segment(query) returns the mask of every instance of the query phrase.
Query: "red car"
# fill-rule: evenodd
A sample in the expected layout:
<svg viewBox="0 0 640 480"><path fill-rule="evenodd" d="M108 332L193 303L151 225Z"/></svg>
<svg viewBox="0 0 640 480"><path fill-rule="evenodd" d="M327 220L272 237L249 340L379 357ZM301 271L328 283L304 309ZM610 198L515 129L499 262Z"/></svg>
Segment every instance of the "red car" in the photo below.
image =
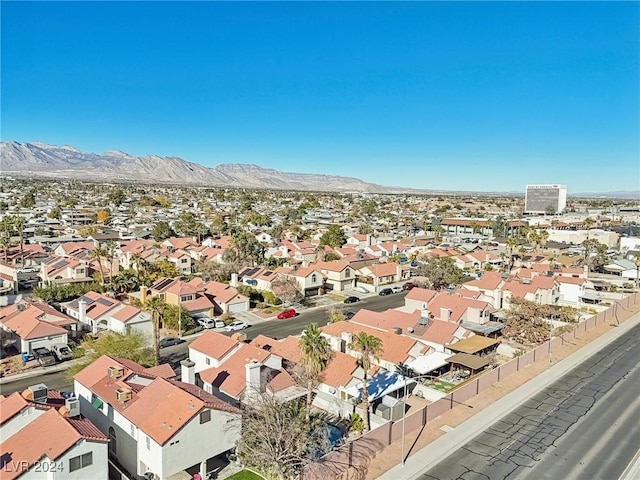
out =
<svg viewBox="0 0 640 480"><path fill-rule="evenodd" d="M284 310L277 315L277 319L286 319L294 317L296 313L295 309L291 308Z"/></svg>
<svg viewBox="0 0 640 480"><path fill-rule="evenodd" d="M402 290L410 290L414 288L415 286L415 284L411 282L406 282L406 283L402 285Z"/></svg>

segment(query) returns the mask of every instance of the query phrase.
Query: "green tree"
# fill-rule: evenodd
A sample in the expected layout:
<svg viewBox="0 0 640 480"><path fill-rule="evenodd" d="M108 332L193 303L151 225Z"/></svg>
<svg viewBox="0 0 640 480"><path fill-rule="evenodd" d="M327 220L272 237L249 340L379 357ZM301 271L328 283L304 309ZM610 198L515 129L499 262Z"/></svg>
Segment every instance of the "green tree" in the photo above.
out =
<svg viewBox="0 0 640 480"><path fill-rule="evenodd" d="M332 356L332 351L329 343L327 339L323 337L317 323L312 323L306 327L304 334L301 337L299 343L302 355L300 361L304 371L304 375L307 383L307 408L310 408L312 400L312 392L314 387L317 383L321 374L324 371Z"/></svg>
<svg viewBox="0 0 640 480"><path fill-rule="evenodd" d="M341 225L333 224L328 226L328 230L321 236L320 241L320 246L326 245L330 246L334 248L339 248L343 246L346 242L346 237Z"/></svg>
<svg viewBox="0 0 640 480"><path fill-rule="evenodd" d="M380 338L368 334L363 331L354 336L348 348L359 353L357 363L363 370L363 380L362 395L363 409L365 410L364 425L364 430L367 431L370 429L370 409L369 394L367 386L368 380L368 373L371 368L373 361L378 361L379 357L383 351L382 342Z"/></svg>
<svg viewBox="0 0 640 480"><path fill-rule="evenodd" d="M91 251L90 258L96 259L100 270L100 283L104 288L105 282L104 270L102 260L108 254L105 248L101 246L97 246Z"/></svg>
<svg viewBox="0 0 640 480"><path fill-rule="evenodd" d="M168 222L164 221L158 221L153 226L151 235L156 242L159 242L171 237L175 236L175 231L171 227Z"/></svg>
<svg viewBox="0 0 640 480"><path fill-rule="evenodd" d="M121 188L116 188L110 192L107 198L108 198L109 203L113 204L114 206L119 207L126 200L126 196L124 192Z"/></svg>
<svg viewBox="0 0 640 480"><path fill-rule="evenodd" d="M440 290L451 284L456 285L463 283L465 277L463 272L456 266L453 258L449 257L442 257L433 259L415 269L418 275L427 277L429 283L433 289Z"/></svg>
<svg viewBox="0 0 640 480"><path fill-rule="evenodd" d="M153 362L152 352L148 345L148 340L141 332L135 331L125 334L121 334L114 332L110 332L101 335L97 338L87 336L74 351L74 357L82 359L70 365L66 372L67 379L72 380L74 375L83 369L103 355L107 355L117 358L125 358L136 362L144 366L151 366Z"/></svg>
<svg viewBox="0 0 640 480"><path fill-rule="evenodd" d="M35 191L33 190L29 190L28 192L24 194L22 198L20 199L19 204L20 207L28 209L32 209L35 205L36 201L35 196Z"/></svg>

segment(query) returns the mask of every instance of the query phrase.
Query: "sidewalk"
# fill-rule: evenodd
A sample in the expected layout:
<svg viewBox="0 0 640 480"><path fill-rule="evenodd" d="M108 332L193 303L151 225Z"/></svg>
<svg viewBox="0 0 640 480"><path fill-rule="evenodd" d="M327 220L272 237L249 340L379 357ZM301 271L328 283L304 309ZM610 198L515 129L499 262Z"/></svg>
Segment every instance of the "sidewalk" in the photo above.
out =
<svg viewBox="0 0 640 480"><path fill-rule="evenodd" d="M640 323L639 306L634 306L627 316L628 320L616 327L609 324L603 324L587 332L572 345L567 344L554 353L556 364L548 370L546 362L538 362L494 385L484 392L466 401L467 405L472 406L473 410L460 406L445 413L427 424L424 429L405 435L405 455L410 454L404 466L400 464L401 456L401 441L396 441L371 460L366 478L385 480L408 480L416 477L436 464L528 398L534 393L547 386L589 356L596 352L608 343Z"/></svg>
<svg viewBox="0 0 640 480"><path fill-rule="evenodd" d="M73 364L74 360L70 360L65 362L54 365L47 367L39 367L28 370L28 371L6 376L0 378L0 385L7 384L22 379L35 377L52 373L60 372L65 370Z"/></svg>

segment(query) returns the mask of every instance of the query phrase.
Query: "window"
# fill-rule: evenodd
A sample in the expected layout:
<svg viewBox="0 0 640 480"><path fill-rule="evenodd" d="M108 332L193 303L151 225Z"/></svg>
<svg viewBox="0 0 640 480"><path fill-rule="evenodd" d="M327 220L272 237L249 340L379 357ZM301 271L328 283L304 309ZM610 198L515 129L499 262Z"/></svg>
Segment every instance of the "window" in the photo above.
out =
<svg viewBox="0 0 640 480"><path fill-rule="evenodd" d="M147 450L150 450L150 437L147 436L146 439L146 446Z"/></svg>
<svg viewBox="0 0 640 480"><path fill-rule="evenodd" d="M188 259L186 258L182 258L181 260L181 264L182 263L184 264L188 262Z"/></svg>
<svg viewBox="0 0 640 480"><path fill-rule="evenodd" d="M98 397L96 395L92 395L92 403L91 401L92 406L98 410L102 410L103 405L103 401Z"/></svg>
<svg viewBox="0 0 640 480"><path fill-rule="evenodd" d="M317 276L314 272L314 274L312 274L311 279L312 284L315 284L317 281Z"/></svg>
<svg viewBox="0 0 640 480"><path fill-rule="evenodd" d="M92 465L92 452L91 452L75 457L74 457L69 460L69 471L72 472L88 466Z"/></svg>
<svg viewBox="0 0 640 480"><path fill-rule="evenodd" d="M351 275L350 267L349 269L348 267L345 271L345 278L349 278Z"/></svg>
<svg viewBox="0 0 640 480"><path fill-rule="evenodd" d="M205 410L200 413L200 424L206 423L210 421L211 419L211 411L209 410Z"/></svg>
<svg viewBox="0 0 640 480"><path fill-rule="evenodd" d="M210 362L210 358L206 357L208 358L205 359L206 365L210 365L211 364Z"/></svg>
<svg viewBox="0 0 640 480"><path fill-rule="evenodd" d="M135 425L131 424L130 428L131 436L135 438L135 432L136 428Z"/></svg>

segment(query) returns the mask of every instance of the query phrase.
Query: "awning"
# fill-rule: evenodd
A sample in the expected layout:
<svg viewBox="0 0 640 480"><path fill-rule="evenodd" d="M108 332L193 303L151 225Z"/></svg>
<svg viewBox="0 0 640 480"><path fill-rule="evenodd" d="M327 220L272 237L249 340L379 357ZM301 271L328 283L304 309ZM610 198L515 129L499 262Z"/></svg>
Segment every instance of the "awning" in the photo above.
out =
<svg viewBox="0 0 640 480"><path fill-rule="evenodd" d="M454 355L448 359L448 363L460 365L474 370L478 370L483 368L487 366L491 363L489 359L486 358L464 353L459 353Z"/></svg>
<svg viewBox="0 0 640 480"><path fill-rule="evenodd" d="M101 409L103 405L103 401L99 398L95 398L93 402L92 401L92 406L97 409Z"/></svg>
<svg viewBox="0 0 640 480"><path fill-rule="evenodd" d="M481 333L479 334L485 335L500 331L506 326L503 322L490 321L483 324L481 324L474 322L461 322L461 326L476 333ZM501 311L496 313L502 313Z"/></svg>
<svg viewBox="0 0 640 480"><path fill-rule="evenodd" d="M420 356L405 364L418 374L425 374L443 366L447 364L447 360L451 355L450 353L438 352L433 352L429 354Z"/></svg>

